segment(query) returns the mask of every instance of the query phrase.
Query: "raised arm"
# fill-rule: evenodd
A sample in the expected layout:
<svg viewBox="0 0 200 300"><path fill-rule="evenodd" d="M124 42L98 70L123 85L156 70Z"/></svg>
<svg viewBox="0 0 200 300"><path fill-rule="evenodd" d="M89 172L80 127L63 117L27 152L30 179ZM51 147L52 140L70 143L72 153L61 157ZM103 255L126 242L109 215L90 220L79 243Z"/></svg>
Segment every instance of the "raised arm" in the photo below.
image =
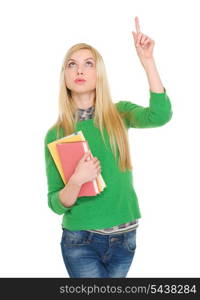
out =
<svg viewBox="0 0 200 300"><path fill-rule="evenodd" d="M149 128L158 127L163 125L170 121L172 117L173 113L170 100L168 96L165 87L163 93L156 93L149 90L150 97L149 102L149 106L147 107L141 106L132 102L128 101L119 101L116 105L117 108L124 120L126 125L129 129L130 127L139 128Z"/></svg>
<svg viewBox="0 0 200 300"><path fill-rule="evenodd" d="M155 43L155 41L150 38L146 35L141 32L138 17L135 17L135 20L136 32L132 32L133 34L136 51L140 61L145 70L149 84L149 87L152 92L157 93L164 93L164 88L159 75L153 55L153 51Z"/></svg>
<svg viewBox="0 0 200 300"><path fill-rule="evenodd" d="M149 128L161 126L168 122L172 118L172 114L173 114L170 100L162 83L157 69L153 55L153 50L155 43L152 39L142 33L140 29L139 21L138 17L135 17L135 22L136 32L132 32L133 34L136 51L141 63L144 68L147 75L148 80L149 84L149 95L150 93L149 106L147 107L141 106L137 104L133 103L129 101L121 101L116 104L117 108L121 113L124 118L127 127L144 128Z"/></svg>

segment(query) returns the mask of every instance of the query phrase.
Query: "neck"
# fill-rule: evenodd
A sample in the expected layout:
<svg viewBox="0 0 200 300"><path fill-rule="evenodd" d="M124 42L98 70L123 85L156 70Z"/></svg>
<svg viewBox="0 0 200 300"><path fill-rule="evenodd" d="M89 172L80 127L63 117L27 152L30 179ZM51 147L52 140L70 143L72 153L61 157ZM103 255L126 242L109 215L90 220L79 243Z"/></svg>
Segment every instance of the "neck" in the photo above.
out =
<svg viewBox="0 0 200 300"><path fill-rule="evenodd" d="M90 91L92 92L80 93L82 94L74 92L72 94L72 98L77 108L82 109L87 109L94 105L95 99L95 93L94 91Z"/></svg>

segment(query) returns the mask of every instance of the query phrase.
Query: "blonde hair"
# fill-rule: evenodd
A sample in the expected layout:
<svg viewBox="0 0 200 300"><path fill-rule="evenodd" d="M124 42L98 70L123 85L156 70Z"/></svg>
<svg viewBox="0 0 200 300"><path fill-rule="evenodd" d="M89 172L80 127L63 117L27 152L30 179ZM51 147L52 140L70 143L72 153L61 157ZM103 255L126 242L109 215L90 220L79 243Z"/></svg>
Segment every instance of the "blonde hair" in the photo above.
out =
<svg viewBox="0 0 200 300"><path fill-rule="evenodd" d="M67 87L65 81L65 70L67 61L74 52L83 49L87 49L91 51L96 62L97 81L96 88L96 94L94 114L94 123L99 129L105 145L106 145L103 132L103 128L106 128L109 136L111 149L116 159L116 153L118 150L119 156L119 161L118 165L121 171L126 171L126 169L132 170L129 145L128 142L128 131L122 117L123 113L118 111L111 98L105 67L102 57L96 49L90 45L85 43L79 43L72 46L67 52L64 58L61 70L60 77L59 104L59 115L57 121L51 128L56 127L57 138L63 137L59 135L60 129L64 130L64 134L67 135L71 134L75 131L76 119L76 107L71 96L71 91Z"/></svg>

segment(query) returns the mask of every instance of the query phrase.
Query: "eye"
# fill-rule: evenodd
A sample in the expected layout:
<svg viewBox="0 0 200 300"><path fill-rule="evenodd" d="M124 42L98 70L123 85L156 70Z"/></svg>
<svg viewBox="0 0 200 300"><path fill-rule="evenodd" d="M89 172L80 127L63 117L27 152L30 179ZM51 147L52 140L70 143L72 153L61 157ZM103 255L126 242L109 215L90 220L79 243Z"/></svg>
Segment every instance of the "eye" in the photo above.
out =
<svg viewBox="0 0 200 300"><path fill-rule="evenodd" d="M88 63L92 65L94 64L90 61L85 62Z"/></svg>
<svg viewBox="0 0 200 300"><path fill-rule="evenodd" d="M71 64L74 64L74 62L72 62L68 64L68 68Z"/></svg>
<svg viewBox="0 0 200 300"><path fill-rule="evenodd" d="M93 63L91 61L87 61L86 64L91 64L89 65L93 66ZM69 68L70 66L75 64L75 62L70 62L68 65Z"/></svg>

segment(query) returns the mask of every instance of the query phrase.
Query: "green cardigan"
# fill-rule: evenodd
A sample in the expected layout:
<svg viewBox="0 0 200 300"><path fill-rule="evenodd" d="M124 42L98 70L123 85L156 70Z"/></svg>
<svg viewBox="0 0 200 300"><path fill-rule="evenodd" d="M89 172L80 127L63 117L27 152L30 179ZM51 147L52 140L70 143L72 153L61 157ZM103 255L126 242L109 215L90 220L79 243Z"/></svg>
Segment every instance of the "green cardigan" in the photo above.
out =
<svg viewBox="0 0 200 300"><path fill-rule="evenodd" d="M107 148L104 144L99 130L94 124L93 118L85 120L78 121L76 125L76 131L82 130L85 137L89 144L92 154L99 159L101 166L101 173L104 180L107 185L101 193L95 196L90 196L78 197L76 203L71 207L66 207L61 204L58 193L65 186L48 149L47 144L56 139L56 131L55 127L48 130L45 136L45 161L48 190L48 205L51 210L57 214L63 215L61 227L71 230L88 230L109 228L114 226L132 221L141 217L138 201L133 182L132 171L121 172L115 159L110 147L108 132L104 128L104 132ZM170 101L165 89L163 93L156 93L149 90L150 96L150 103L149 107L140 106L129 101L120 101L115 104L119 112L129 112L123 118L125 124L127 128L151 128L161 126L167 123L171 118L173 114Z"/></svg>

